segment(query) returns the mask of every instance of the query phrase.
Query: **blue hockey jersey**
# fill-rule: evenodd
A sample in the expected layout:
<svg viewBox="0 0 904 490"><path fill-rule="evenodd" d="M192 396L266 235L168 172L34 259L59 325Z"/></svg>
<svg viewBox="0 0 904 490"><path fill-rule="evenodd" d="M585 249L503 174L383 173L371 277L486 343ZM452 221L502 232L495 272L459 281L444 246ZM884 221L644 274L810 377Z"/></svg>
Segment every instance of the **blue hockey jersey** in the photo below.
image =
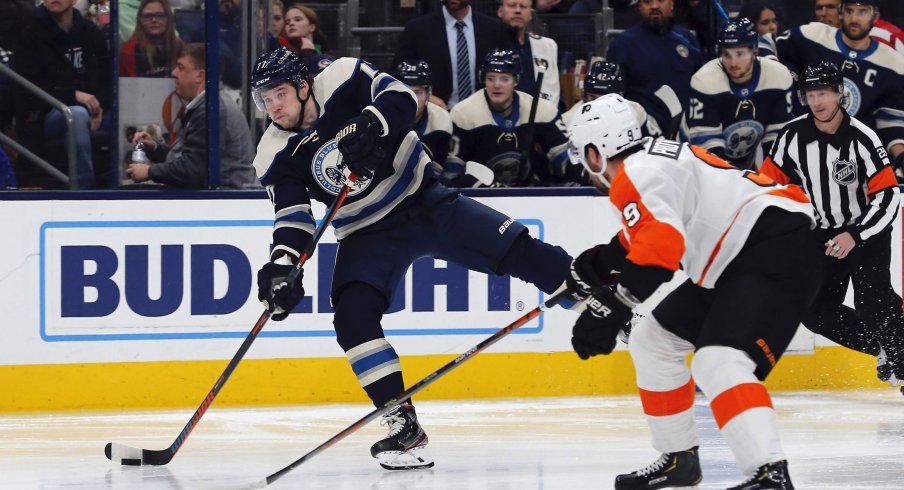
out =
<svg viewBox="0 0 904 490"><path fill-rule="evenodd" d="M793 80L790 71L776 60L765 59L755 59L752 77L748 82L740 85L731 81L718 59L709 61L691 79L691 99L686 119L689 142L702 147L741 168L751 168L754 163L759 164L784 124L792 118L792 90ZM764 150L757 156L761 144Z"/></svg>
<svg viewBox="0 0 904 490"><path fill-rule="evenodd" d="M416 97L405 85L387 74L379 72L367 63L355 58L340 58L313 79L312 95L318 114L316 122L306 130L283 128L273 122L261 138L254 164L260 182L266 189L275 209L272 258L288 253L298 258L315 231L315 221L311 213L311 198L330 205L346 181L347 169L337 148L335 135L350 119L367 109L377 116L383 127L378 143L387 154L371 179L359 179L352 187L345 202L336 214L332 222L339 240L382 219L395 209L404 207L430 179L426 178L429 159L415 132L411 129L416 111Z"/></svg>
<svg viewBox="0 0 904 490"><path fill-rule="evenodd" d="M869 49L860 51L851 49L843 43L841 30L818 22L814 22L794 28L779 35L762 36L759 45L760 56L775 56L794 73L799 73L808 66L824 60L838 64L844 78L845 94L844 107L848 114L855 117L869 127L875 129L888 150L894 144L904 144L904 70L904 57L886 45L872 39Z"/></svg>

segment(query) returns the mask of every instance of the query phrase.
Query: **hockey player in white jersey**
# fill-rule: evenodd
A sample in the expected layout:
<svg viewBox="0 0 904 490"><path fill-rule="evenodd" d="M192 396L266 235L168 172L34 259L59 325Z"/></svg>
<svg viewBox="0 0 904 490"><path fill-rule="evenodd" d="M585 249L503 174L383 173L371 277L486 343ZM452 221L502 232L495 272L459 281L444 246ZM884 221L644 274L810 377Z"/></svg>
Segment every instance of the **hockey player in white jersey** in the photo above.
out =
<svg viewBox="0 0 904 490"><path fill-rule="evenodd" d="M691 98L686 119L689 143L700 146L740 168L752 168L762 162L778 132L786 122L792 119L792 75L785 66L775 60L757 58L757 33L753 23L746 18L726 24L720 33L718 46L721 57L708 62L691 78Z"/></svg>
<svg viewBox="0 0 904 490"><path fill-rule="evenodd" d="M631 330L629 346L635 367L642 406L653 436L653 447L664 454L648 467L616 477L616 490L693 486L702 480L694 415L695 383L709 400L713 415L747 480L734 489L793 489L778 436L775 413L763 381L786 349L819 284L810 271L819 269L810 231L814 223L808 199L799 187L779 185L754 171L738 169L701 148L663 139L642 138L631 105L614 93L584 104L569 128L569 157L584 166L597 189L609 191L609 199L620 215L623 228L609 243L584 251L573 263L568 287L591 297L573 329L572 345L581 358L612 352L618 332L627 328L634 308L681 268L689 277ZM609 288L600 280L612 271L620 271L617 287ZM690 369L685 357L695 352Z"/></svg>
<svg viewBox="0 0 904 490"><path fill-rule="evenodd" d="M403 60L396 68L394 74L395 78L404 83L410 88L417 98L418 106L415 118L414 129L424 146L433 161L441 167L448 157L452 135L452 122L448 111L430 101L432 93L432 76L429 65L425 61L419 60ZM436 171L441 171L440 167Z"/></svg>

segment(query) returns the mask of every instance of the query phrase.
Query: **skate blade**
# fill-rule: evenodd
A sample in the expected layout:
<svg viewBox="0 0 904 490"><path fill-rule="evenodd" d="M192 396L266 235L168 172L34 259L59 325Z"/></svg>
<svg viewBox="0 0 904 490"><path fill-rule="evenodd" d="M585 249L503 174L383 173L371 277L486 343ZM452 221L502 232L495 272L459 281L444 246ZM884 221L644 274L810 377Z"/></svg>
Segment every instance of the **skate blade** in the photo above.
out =
<svg viewBox="0 0 904 490"><path fill-rule="evenodd" d="M385 451L377 455L378 462L384 469L391 470L410 470L430 468L434 466L434 460L424 447L416 447L404 452L398 451Z"/></svg>

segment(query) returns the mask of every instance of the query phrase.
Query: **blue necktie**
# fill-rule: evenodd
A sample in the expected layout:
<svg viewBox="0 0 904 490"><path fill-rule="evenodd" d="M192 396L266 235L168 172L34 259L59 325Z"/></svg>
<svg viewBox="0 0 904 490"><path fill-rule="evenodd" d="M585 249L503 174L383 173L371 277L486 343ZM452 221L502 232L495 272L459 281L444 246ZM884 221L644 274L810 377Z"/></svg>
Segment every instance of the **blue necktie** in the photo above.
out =
<svg viewBox="0 0 904 490"><path fill-rule="evenodd" d="M457 37L456 41L457 47L457 73L459 101L461 101L468 97L472 92L470 72L470 66L467 42L463 30L467 24L462 21L458 21L454 24L457 30Z"/></svg>

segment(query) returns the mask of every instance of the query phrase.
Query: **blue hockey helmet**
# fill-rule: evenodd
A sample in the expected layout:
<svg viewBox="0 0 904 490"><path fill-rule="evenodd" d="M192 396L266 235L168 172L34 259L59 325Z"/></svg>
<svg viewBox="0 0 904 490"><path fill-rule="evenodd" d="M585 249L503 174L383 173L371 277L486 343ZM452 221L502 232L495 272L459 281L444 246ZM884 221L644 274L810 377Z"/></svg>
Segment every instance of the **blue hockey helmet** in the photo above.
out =
<svg viewBox="0 0 904 490"><path fill-rule="evenodd" d="M753 22L745 17L741 19L729 22L722 29L718 38L718 45L719 51L726 48L737 48L748 47L756 51L759 37Z"/></svg>
<svg viewBox="0 0 904 490"><path fill-rule="evenodd" d="M306 65L292 52L283 46L260 56L254 66L251 77L251 87L252 97L257 107L262 111L266 112L265 106L260 96L261 93L284 83L289 83L300 89L308 74Z"/></svg>
<svg viewBox="0 0 904 490"><path fill-rule="evenodd" d="M514 77L516 86L519 81L522 68L521 60L519 55L510 50L494 49L487 54L480 68L479 79L482 84L485 83L486 74L491 72L511 74Z"/></svg>
<svg viewBox="0 0 904 490"><path fill-rule="evenodd" d="M594 98L611 93L623 94L625 87L624 77L618 64L605 61L597 61L592 64L589 71L584 79L583 91L585 95L589 95L594 96Z"/></svg>
<svg viewBox="0 0 904 490"><path fill-rule="evenodd" d="M420 60L403 60L397 66L393 74L395 78L409 86L424 86L428 87L432 86L432 77L430 68L427 62Z"/></svg>

